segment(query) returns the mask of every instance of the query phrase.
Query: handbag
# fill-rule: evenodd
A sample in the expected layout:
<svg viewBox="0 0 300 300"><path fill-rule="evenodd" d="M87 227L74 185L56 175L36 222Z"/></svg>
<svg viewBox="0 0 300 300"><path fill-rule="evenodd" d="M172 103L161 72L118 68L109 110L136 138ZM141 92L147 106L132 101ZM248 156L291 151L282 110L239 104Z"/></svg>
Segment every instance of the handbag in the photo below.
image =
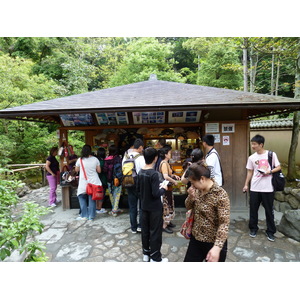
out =
<svg viewBox="0 0 300 300"><path fill-rule="evenodd" d="M192 229L194 221L194 213L193 209L191 209L186 212L186 219L181 228L180 232L186 239L190 239L191 237Z"/></svg>
<svg viewBox="0 0 300 300"><path fill-rule="evenodd" d="M275 192L276 191L283 191L285 186L285 178L283 174L280 169L280 171L279 171L272 173L272 184ZM273 153L274 152L270 151L268 153L268 160L272 171L273 168L274 170L273 162L272 164L273 158Z"/></svg>
<svg viewBox="0 0 300 300"><path fill-rule="evenodd" d="M97 185L89 183L88 182L86 189L87 196L88 195L92 195L92 200L96 201L99 200L103 200L104 196L103 186L101 185ZM83 165L82 158L80 161L81 165L84 175L85 179L88 181L86 174L85 169Z"/></svg>

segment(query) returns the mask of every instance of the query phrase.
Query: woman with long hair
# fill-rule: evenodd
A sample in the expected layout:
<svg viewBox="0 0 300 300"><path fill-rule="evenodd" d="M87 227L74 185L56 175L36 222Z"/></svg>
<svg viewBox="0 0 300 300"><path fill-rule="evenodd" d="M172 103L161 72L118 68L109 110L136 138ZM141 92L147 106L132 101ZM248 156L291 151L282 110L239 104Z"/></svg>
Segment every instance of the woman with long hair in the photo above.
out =
<svg viewBox="0 0 300 300"><path fill-rule="evenodd" d="M81 157L77 160L75 170L76 172L80 172L78 189L77 194L79 200L80 208L80 217L76 218L79 220L94 220L96 212L96 201L92 200L92 195L86 195L86 188L88 183L98 185L102 185L98 175L101 171L100 164L99 160L94 156L92 154L91 145L84 145L81 152ZM87 179L86 181L83 169L84 168L86 175Z"/></svg>
<svg viewBox="0 0 300 300"><path fill-rule="evenodd" d="M49 201L48 205L51 207L55 207L58 202L56 192L58 182L57 177L57 176L59 172L59 163L55 157L58 153L58 147L52 147L50 150L49 156L47 157L46 162L45 168L47 172L46 177L48 181L50 189L49 197Z"/></svg>
<svg viewBox="0 0 300 300"><path fill-rule="evenodd" d="M173 175L173 172L169 163L169 161L171 158L171 153L172 147L167 145L160 149L159 153L162 159L162 160L159 166L159 172L161 172L165 180L169 181L168 189L165 193L163 197L163 231L167 233L173 233L172 229L176 225L171 222L175 216L175 209L173 191L172 184L175 185L177 184L177 180L180 180L180 177L176 175Z"/></svg>
<svg viewBox="0 0 300 300"><path fill-rule="evenodd" d="M197 162L199 163L194 163L188 168L185 176L191 182L191 186L188 190L188 196L185 201L185 205L188 210L192 209L194 214L194 220L192 230L192 234L184 261L187 262L200 262L204 261L213 262L224 262L227 254L227 241L230 219L230 201L227 193L223 188L219 186L211 176L211 169L203 162Z"/></svg>

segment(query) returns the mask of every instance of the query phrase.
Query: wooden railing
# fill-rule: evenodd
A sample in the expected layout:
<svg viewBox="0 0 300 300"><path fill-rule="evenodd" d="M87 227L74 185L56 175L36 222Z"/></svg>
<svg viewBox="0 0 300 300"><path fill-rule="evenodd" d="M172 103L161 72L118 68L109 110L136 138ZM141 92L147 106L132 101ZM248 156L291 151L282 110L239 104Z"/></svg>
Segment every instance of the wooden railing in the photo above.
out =
<svg viewBox="0 0 300 300"><path fill-rule="evenodd" d="M6 175L11 174L13 174L17 172L25 171L33 169L38 169L39 167L42 173L42 184L43 186L47 185L46 174L45 164L9 164L5 166L9 169L15 167L19 167L15 169L11 169L10 171L6 172Z"/></svg>

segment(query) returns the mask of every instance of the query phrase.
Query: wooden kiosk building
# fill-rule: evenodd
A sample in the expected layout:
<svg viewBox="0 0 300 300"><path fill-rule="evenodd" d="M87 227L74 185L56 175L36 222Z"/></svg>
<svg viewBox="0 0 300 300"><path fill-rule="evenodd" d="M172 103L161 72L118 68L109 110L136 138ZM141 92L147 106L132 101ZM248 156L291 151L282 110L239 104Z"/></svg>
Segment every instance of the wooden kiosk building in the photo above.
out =
<svg viewBox="0 0 300 300"><path fill-rule="evenodd" d="M85 132L85 142L95 148L115 143L125 147L126 143L130 137L144 137L145 145L153 146L160 137L166 138L173 148L173 171L180 173L184 154L186 149L201 146L201 137L207 133L214 134L216 139L215 147L220 154L225 181L224 187L231 199L231 208L236 209L245 209L245 196L242 192L246 174L246 163L249 152L249 139L250 135L249 120L257 117L300 110L300 100L296 99L194 85L157 80L155 75L151 75L149 80L112 88L105 89L11 108L0 111L0 118L29 121L56 123L60 125L59 130L60 145L68 140L68 130L80 130ZM63 208L70 208L68 188L63 187ZM178 188L178 194L184 194L184 189Z"/></svg>

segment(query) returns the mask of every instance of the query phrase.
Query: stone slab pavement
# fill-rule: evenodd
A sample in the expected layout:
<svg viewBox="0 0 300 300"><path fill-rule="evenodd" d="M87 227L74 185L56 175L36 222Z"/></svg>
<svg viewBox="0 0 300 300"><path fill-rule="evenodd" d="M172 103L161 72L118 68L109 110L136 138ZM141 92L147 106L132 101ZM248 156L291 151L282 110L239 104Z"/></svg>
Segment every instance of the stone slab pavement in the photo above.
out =
<svg viewBox="0 0 300 300"><path fill-rule="evenodd" d="M47 256L50 262L142 262L141 235L131 233L128 210L115 217L108 214L97 214L95 221L87 221L77 220L79 209L63 210L61 204L54 208L52 213L42 217L42 221L45 226L43 233L38 236L39 240L45 243ZM249 236L247 211L232 212L228 244L227 262L300 262L300 243L277 232L275 242L268 241L264 233L266 227L263 210L259 210L259 230L256 239ZM173 234L163 233L163 244L161 249L163 256L168 258L170 262L182 262L189 242L178 233L185 218L185 208L177 208L174 222L176 226ZM42 205L47 205L49 187L33 191L22 199L22 201L35 200ZM276 224L280 223L281 213L275 213ZM58 188L58 197L62 196ZM14 261L15 257L11 257L10 261Z"/></svg>

